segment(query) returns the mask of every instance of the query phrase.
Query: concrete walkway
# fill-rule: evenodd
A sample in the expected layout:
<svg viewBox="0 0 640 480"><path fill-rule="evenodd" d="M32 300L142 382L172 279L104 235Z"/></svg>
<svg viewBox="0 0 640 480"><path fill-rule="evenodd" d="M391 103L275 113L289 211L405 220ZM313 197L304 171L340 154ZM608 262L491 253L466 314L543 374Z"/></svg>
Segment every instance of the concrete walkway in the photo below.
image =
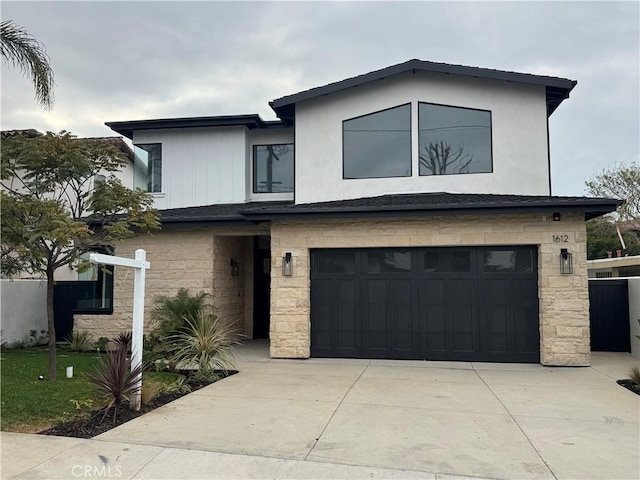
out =
<svg viewBox="0 0 640 480"><path fill-rule="evenodd" d="M2 478L38 479L63 478L398 478L579 479L640 479L640 397L615 384L616 379L626 377L627 370L640 360L627 354L593 353L591 368L549 368L538 365L323 359L299 360L269 360L265 343L251 342L240 348L240 373L189 395L90 440L2 433Z"/></svg>

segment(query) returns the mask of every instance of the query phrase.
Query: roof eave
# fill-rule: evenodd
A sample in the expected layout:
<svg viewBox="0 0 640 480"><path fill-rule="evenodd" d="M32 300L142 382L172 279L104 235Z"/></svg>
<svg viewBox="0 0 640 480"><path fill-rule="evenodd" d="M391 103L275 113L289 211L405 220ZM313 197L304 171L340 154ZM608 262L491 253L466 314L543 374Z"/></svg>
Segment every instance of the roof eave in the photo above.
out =
<svg viewBox="0 0 640 480"><path fill-rule="evenodd" d="M588 205L571 204L561 205L508 205L475 207L471 204L452 207L434 206L436 207L414 206L401 207L395 206L358 207L341 209L328 207L306 211L278 210L255 212L240 212L244 217L252 221L261 221L283 219L319 218L317 217L332 218L378 217L402 216L400 217L415 216L486 215L509 214L552 213L556 212L563 213L581 212L585 214L585 220L589 220L614 211L621 202L617 201L613 203L607 203Z"/></svg>
<svg viewBox="0 0 640 480"><path fill-rule="evenodd" d="M483 68L424 61L414 59L406 62L343 80L282 97L268 103L280 119L289 120L293 119L292 107L295 103L329 94L406 72L424 71L445 74L506 81L514 83L522 83L546 86L548 116L550 116L564 99L568 98L571 91L576 85L576 81L564 78L543 76L516 72L510 72ZM562 95L552 94L552 91L561 91Z"/></svg>
<svg viewBox="0 0 640 480"><path fill-rule="evenodd" d="M282 121L265 121L257 114L246 114L244 115L216 116L217 117L197 117L175 118L155 119L124 121L106 122L104 124L114 131L132 140L133 140L133 131L140 130L173 129L188 128L222 127L228 127L243 126L251 130L261 128L280 128L286 126Z"/></svg>

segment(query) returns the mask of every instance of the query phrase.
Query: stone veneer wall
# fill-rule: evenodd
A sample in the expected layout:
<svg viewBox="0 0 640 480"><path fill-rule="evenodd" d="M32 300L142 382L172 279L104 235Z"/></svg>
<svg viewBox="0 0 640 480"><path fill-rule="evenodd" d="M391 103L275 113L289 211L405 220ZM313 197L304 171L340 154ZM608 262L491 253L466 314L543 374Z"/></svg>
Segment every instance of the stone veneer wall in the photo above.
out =
<svg viewBox="0 0 640 480"><path fill-rule="evenodd" d="M247 285L252 285L252 236L268 234L268 226L257 227L220 227L180 228L166 227L150 236L138 236L121 241L116 246L115 255L133 258L136 249L144 248L151 266L146 275L145 316L145 332L149 331L151 323L150 314L154 295L174 295L181 287L188 288L193 293L204 291L212 295L211 302L216 313L222 317L238 322L240 329L251 330L252 318L252 306L245 305L252 302L252 291L247 291ZM132 328L133 290L133 269L116 267L114 282L114 311L112 315L74 315L74 329L87 331L96 339L103 336L109 337ZM231 254L240 261L241 271L239 277L232 277L230 273Z"/></svg>
<svg viewBox="0 0 640 480"><path fill-rule="evenodd" d="M214 254L212 288L213 295L212 302L215 307L215 313L222 320L235 326L238 332L243 334L247 331L246 324L253 321L245 322L245 312L249 310L246 305L248 303L253 304L253 296L247 294L247 276L253 277L253 267L252 256L253 237L239 237L214 235ZM238 276L231 276L231 258L240 262L240 272Z"/></svg>
<svg viewBox="0 0 640 480"><path fill-rule="evenodd" d="M550 215L533 215L457 216L411 218L378 218L283 221L272 222L271 229L272 262L271 295L270 354L276 358L307 358L310 354L310 293L309 250L315 248L349 248L403 246L407 247L420 246L538 245L538 276L540 311L541 363L545 365L590 365L589 307L586 262L586 234L584 216L580 214L562 214L562 221L553 222ZM559 254L562 247L573 253L574 275L561 275L559 269ZM292 277L282 277L280 268L281 259L287 251L292 253L294 272ZM566 236L567 242L559 243L554 240L555 235Z"/></svg>

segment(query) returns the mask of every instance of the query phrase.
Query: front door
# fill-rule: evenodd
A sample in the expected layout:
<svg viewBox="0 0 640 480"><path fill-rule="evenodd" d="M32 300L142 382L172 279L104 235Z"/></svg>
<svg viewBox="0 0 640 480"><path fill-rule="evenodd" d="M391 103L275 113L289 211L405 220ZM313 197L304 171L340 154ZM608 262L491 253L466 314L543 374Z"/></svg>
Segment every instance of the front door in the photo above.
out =
<svg viewBox="0 0 640 480"><path fill-rule="evenodd" d="M270 269L271 261L270 240L270 236L256 236L254 239L254 279L253 330L253 339L269 339L270 310Z"/></svg>

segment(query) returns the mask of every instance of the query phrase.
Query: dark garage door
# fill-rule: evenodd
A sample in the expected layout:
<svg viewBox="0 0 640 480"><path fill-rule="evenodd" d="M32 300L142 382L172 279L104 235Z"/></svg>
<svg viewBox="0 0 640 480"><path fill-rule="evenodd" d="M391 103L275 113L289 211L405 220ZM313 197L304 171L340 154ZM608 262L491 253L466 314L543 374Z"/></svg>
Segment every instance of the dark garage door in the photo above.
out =
<svg viewBox="0 0 640 480"><path fill-rule="evenodd" d="M539 332L536 247L470 247L460 248L323 249L311 251L311 354L315 357L336 357L518 362L539 362Z"/></svg>

